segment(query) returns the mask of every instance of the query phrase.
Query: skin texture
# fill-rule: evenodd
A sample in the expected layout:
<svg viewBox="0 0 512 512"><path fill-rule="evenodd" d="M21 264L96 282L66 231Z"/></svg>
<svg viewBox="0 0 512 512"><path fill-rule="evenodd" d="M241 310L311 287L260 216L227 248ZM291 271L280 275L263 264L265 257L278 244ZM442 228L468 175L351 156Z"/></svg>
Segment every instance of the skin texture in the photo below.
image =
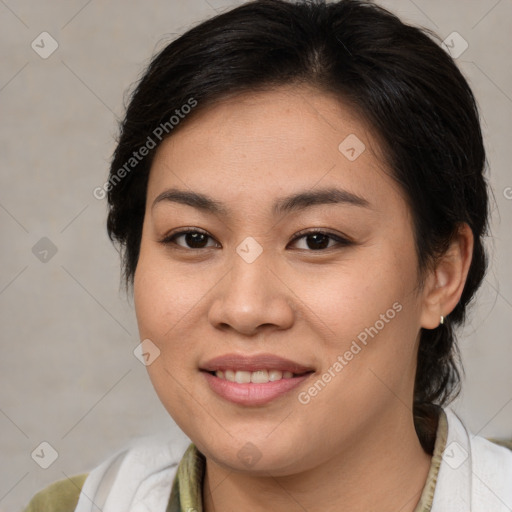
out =
<svg viewBox="0 0 512 512"><path fill-rule="evenodd" d="M150 173L140 255L134 282L135 306L141 339L151 339L161 354L147 369L156 392L172 417L208 459L203 498L205 510L298 511L413 511L423 490L431 458L422 450L413 425L412 403L416 358L420 328L437 328L441 315L448 315L460 298L472 254L472 234L464 225L446 255L426 277L424 288L420 288L410 210L398 185L393 181L369 128L347 107L320 91L298 87L234 96L196 114L158 148ZM316 370L301 386L262 406L246 406L230 403L211 391L200 368L208 359L228 353L249 354L273 353ZM365 199L369 205L323 204L275 216L271 210L275 201L285 195L333 187L341 188ZM353 358L306 405L297 399L348 351L359 334L379 321L395 303L401 308ZM175 202L154 200L169 188L206 194L224 205L230 214L215 214ZM294 241L300 231L317 229L352 240L347 246L331 238L327 249L316 249L306 236ZM181 228L206 230L205 248L189 248L184 235L165 245L161 241ZM367 148L352 162L337 147L349 134L354 134ZM263 252L249 264L235 250L249 236L259 243ZM237 454L249 442L260 459L249 467Z"/></svg>

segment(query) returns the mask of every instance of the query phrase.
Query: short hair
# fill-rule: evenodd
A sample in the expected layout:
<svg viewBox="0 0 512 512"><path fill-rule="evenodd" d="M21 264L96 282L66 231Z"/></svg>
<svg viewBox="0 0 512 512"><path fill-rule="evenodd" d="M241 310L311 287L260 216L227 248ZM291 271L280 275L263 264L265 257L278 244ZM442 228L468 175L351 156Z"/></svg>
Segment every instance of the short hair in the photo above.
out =
<svg viewBox="0 0 512 512"><path fill-rule="evenodd" d="M437 329L421 329L414 392L414 413L415 425L422 444L431 451L433 438L427 439L430 413L455 397L460 389L459 355L453 328L463 323L467 307L485 276L487 260L483 242L488 226L488 192L484 173L486 161L477 105L469 85L448 53L440 45L439 38L429 30L408 25L386 9L364 0L342 0L330 3L310 1L256 0L247 3L202 22L173 41L154 57L131 95L110 169L110 181L125 166L136 149L148 144L149 136L155 144L146 157L108 189L108 235L120 247L126 284L132 284L140 248L148 178L153 156L161 141L192 120L199 111L232 94L273 89L288 85L308 85L334 96L351 107L375 131L392 174L404 192L413 217L414 233L420 276L443 254L462 223L467 223L474 234L474 246L471 264L461 299L453 311ZM176 125L169 121L183 105L191 104L191 98L195 103L193 111Z"/></svg>

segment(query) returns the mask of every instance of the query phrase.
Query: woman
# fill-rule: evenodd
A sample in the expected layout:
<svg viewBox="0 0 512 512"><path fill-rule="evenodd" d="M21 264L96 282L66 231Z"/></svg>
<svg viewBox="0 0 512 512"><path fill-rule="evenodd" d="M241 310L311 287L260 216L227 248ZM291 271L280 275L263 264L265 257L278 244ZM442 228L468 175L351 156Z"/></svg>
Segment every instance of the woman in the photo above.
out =
<svg viewBox="0 0 512 512"><path fill-rule="evenodd" d="M132 285L141 342L140 352L163 406L193 443L185 447L169 439L146 439L114 456L87 475L56 484L34 498L27 510L128 511L329 510L426 512L512 510L512 451L469 433L448 404L458 391L459 375L454 331L464 320L466 308L483 279L487 262L482 240L487 228L488 202L484 173L485 155L476 104L470 88L449 55L426 32L404 24L386 10L359 0L343 0L329 4L258 0L202 23L166 47L152 62L130 100L107 184L96 192L109 194L109 236L121 246L126 282Z"/></svg>

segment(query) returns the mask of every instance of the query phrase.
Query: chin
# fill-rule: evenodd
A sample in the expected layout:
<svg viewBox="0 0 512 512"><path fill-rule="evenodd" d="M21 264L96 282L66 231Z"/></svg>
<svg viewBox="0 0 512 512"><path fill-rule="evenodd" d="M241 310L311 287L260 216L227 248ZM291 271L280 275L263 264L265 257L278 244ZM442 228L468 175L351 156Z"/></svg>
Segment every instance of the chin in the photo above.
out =
<svg viewBox="0 0 512 512"><path fill-rule="evenodd" d="M303 469L305 454L301 455L297 450L297 446L304 443L292 442L287 434L286 439L286 444L283 444L283 439L276 439L273 444L264 436L260 439L256 437L246 436L246 439L233 439L227 434L224 440L199 440L193 441L200 452L219 466L229 471L265 476L285 476L295 474Z"/></svg>

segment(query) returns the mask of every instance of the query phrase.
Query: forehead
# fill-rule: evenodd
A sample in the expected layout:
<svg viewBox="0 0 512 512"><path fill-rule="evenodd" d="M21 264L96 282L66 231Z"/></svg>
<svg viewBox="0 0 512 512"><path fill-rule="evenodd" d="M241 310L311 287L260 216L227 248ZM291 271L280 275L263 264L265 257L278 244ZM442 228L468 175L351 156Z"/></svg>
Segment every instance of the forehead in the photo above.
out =
<svg viewBox="0 0 512 512"><path fill-rule="evenodd" d="M235 201L251 204L257 200L261 204L265 199L297 190L333 187L341 187L362 197L400 192L391 178L377 143L368 126L350 108L331 96L314 89L301 87L287 87L270 91L246 93L225 99L199 111L175 133L160 145L153 161L148 187L148 200L152 201L166 188L174 187L208 193L225 202Z"/></svg>

